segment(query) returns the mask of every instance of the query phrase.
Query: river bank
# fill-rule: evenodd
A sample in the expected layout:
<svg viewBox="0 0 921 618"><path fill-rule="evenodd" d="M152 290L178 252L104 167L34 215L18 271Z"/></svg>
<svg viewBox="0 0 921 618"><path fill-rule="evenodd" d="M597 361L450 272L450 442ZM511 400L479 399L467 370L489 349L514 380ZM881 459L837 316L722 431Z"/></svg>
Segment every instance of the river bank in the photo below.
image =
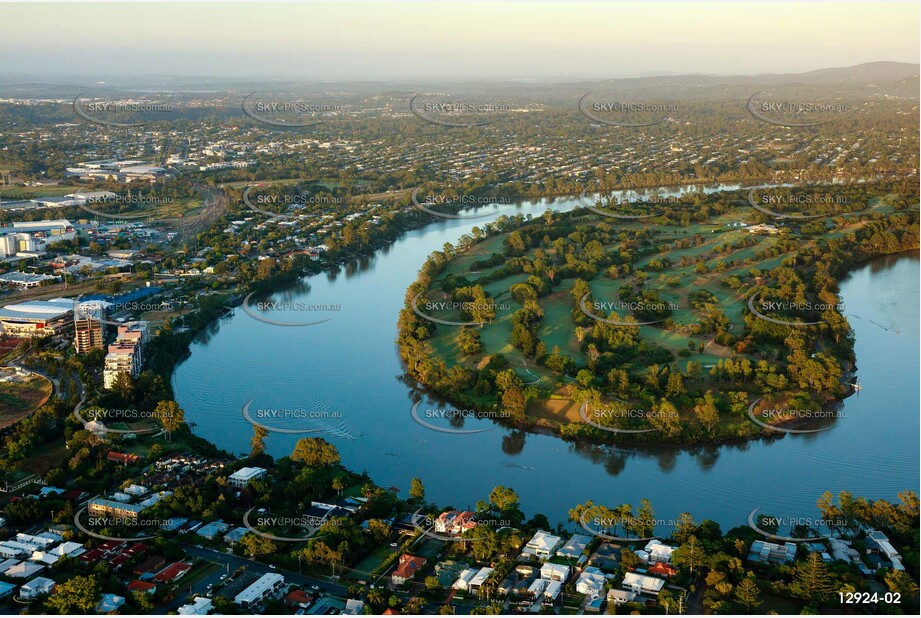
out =
<svg viewBox="0 0 921 618"><path fill-rule="evenodd" d="M588 500L603 501L613 492L627 502L649 497L664 514L688 510L727 524L744 520L752 503L765 502L776 512L814 515L814 496L828 489L892 498L901 489L916 487L917 465L904 431L896 431L892 424L917 424L917 395L903 386L917 361L893 330L877 335L869 318L884 322L876 307L863 305L918 284L903 260L875 277L885 289L869 288L875 284L862 273L880 262L860 267L841 282L845 303L861 318L853 318L864 391L844 403L847 420L818 435L788 435L745 443L683 447L629 447L568 443L556 437L499 428L490 421L465 420L464 428L482 430L477 434L457 435L432 431L413 422L409 411L413 404L439 406L400 379L404 371L394 350L393 325L416 269L432 251L470 231L476 221L441 221L407 233L373 256L309 281L310 287L279 293L284 300L340 303L344 311L325 326L290 330L262 324L238 312L192 342L192 354L177 366L172 383L176 397L198 434L232 453L248 452L252 427L241 417L241 408L248 400L261 407L291 407L338 412L351 438L323 435L337 446L348 469L367 471L378 484L408 489L410 478L421 476L431 499L442 504L472 505L498 484L514 487L522 497L522 509L564 521L567 506ZM277 457L289 454L297 437L274 433L266 440L269 452ZM545 200L500 209L510 215L520 208L578 208L577 201ZM776 469L779 478L797 478L799 483L786 490L762 475L746 476L743 470ZM878 449L889 450L896 468L872 472L879 466ZM887 424L870 428L876 410L882 410ZM917 310L910 298L892 302L903 310ZM879 366L899 361L899 371L879 373ZM859 280L860 290L852 297L847 288ZM888 283L889 271L898 273L898 283ZM911 315L900 319L911 325Z"/></svg>

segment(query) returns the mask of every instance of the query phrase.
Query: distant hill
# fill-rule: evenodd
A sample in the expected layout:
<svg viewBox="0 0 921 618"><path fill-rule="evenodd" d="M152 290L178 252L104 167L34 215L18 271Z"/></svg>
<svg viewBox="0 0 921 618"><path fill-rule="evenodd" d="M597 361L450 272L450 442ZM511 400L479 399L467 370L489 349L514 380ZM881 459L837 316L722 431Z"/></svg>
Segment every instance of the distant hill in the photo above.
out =
<svg viewBox="0 0 921 618"><path fill-rule="evenodd" d="M905 79L919 74L919 64L882 61L862 64L846 67L840 67L820 69L802 73L768 74L754 76L749 79L762 83L776 84L781 83L795 83L837 84L864 82L889 82Z"/></svg>

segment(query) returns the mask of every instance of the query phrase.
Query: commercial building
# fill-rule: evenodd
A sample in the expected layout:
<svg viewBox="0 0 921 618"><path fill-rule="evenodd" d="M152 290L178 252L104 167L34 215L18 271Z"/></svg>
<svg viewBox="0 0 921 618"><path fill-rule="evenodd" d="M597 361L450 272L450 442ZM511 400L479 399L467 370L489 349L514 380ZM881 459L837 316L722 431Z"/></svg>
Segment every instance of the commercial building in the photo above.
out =
<svg viewBox="0 0 921 618"><path fill-rule="evenodd" d="M11 337L28 338L49 336L62 336L69 333L73 326L72 320L74 305L72 300L60 298L44 301L39 300L9 305L0 308L0 328L3 334Z"/></svg>
<svg viewBox="0 0 921 618"><path fill-rule="evenodd" d="M276 573L266 573L255 582L234 597L234 604L239 606L245 611L250 611L262 608L265 602L269 600L278 598L284 590L284 577Z"/></svg>
<svg viewBox="0 0 921 618"><path fill-rule="evenodd" d="M70 240L76 237L76 231L71 222L65 219L58 220L19 221L6 225L0 226L0 238L9 238L0 244L1 257L7 257L18 252L44 252L46 244L52 244L64 240Z"/></svg>
<svg viewBox="0 0 921 618"><path fill-rule="evenodd" d="M45 253L46 247L46 242L40 238L33 238L31 234L27 233L10 233L0 236L0 258L4 258L14 256L22 253L26 253L39 255Z"/></svg>
<svg viewBox="0 0 921 618"><path fill-rule="evenodd" d="M147 325L142 323L118 325L118 333L115 342L108 346L108 353L105 359L103 375L105 389L111 389L114 385L119 374L125 373L132 377L136 377L140 372L143 362L143 349L147 340Z"/></svg>
<svg viewBox="0 0 921 618"><path fill-rule="evenodd" d="M59 276L20 272L10 272L0 276L0 283L25 289L33 288L41 286L46 282L55 282L60 280ZM21 251L18 255L24 255Z"/></svg>
<svg viewBox="0 0 921 618"><path fill-rule="evenodd" d="M259 467L244 467L230 475L228 479L229 484L233 487L242 489L247 486L250 481L263 477L267 472L267 470Z"/></svg>

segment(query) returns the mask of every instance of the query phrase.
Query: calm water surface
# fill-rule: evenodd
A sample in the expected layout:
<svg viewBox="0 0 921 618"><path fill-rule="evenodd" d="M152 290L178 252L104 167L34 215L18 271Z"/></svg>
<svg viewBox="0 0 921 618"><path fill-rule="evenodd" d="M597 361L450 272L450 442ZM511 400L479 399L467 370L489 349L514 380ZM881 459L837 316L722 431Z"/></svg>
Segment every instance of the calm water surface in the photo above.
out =
<svg viewBox="0 0 921 618"><path fill-rule="evenodd" d="M867 497L893 499L901 489L918 489L919 469L919 256L884 257L856 268L842 284L842 296L856 336L857 363L863 390L843 403L844 415L826 432L732 445L691 448L658 447L639 449L574 445L552 436L529 434L497 427L486 421L466 420L464 429L492 428L482 433L459 435L428 430L412 420L409 409L421 398L420 408L441 406L400 380L403 372L395 346L396 322L407 289L427 255L490 218L438 222L408 234L369 258L311 278L298 287L275 294L272 300L340 305L330 321L314 327L280 327L259 322L239 310L201 335L173 376L176 397L197 434L234 453L248 452L252 428L240 411L249 400L254 418L258 409L297 409L325 415L323 435L337 446L348 469L366 470L379 485L398 487L405 496L412 477L422 477L428 500L460 507L473 506L497 484L511 486L520 494L526 514L545 513L553 523L564 521L570 506L588 500L613 505L650 498L660 519L674 518L681 510L719 522L724 530L742 524L753 507L784 517L816 516L815 501L824 490L847 490ZM566 211L579 205L569 198L481 208L477 212L540 214L547 208ZM268 452L277 457L288 455L297 439L312 434L286 435L274 433L267 440ZM285 428L318 429L317 420L257 420ZM298 322L305 314L276 312L271 319Z"/></svg>

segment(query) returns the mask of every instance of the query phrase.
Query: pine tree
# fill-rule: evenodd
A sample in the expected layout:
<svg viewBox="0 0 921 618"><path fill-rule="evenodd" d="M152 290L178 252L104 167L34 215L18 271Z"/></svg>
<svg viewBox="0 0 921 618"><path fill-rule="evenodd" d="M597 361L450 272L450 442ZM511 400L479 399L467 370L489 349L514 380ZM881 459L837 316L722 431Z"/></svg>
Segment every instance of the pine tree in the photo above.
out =
<svg viewBox="0 0 921 618"><path fill-rule="evenodd" d="M797 566L795 570L794 580L791 586L791 592L796 596L808 601L821 601L832 589L832 583L825 564L817 553L810 553L808 559Z"/></svg>
<svg viewBox="0 0 921 618"><path fill-rule="evenodd" d="M692 574L701 565L706 558L705 552L695 536L690 536L687 541L676 550L673 555L673 562L677 565L688 569Z"/></svg>
<svg viewBox="0 0 921 618"><path fill-rule="evenodd" d="M736 587L735 594L736 601L746 609L750 613L754 613L761 604L759 597L760 591L754 577L747 577Z"/></svg>

